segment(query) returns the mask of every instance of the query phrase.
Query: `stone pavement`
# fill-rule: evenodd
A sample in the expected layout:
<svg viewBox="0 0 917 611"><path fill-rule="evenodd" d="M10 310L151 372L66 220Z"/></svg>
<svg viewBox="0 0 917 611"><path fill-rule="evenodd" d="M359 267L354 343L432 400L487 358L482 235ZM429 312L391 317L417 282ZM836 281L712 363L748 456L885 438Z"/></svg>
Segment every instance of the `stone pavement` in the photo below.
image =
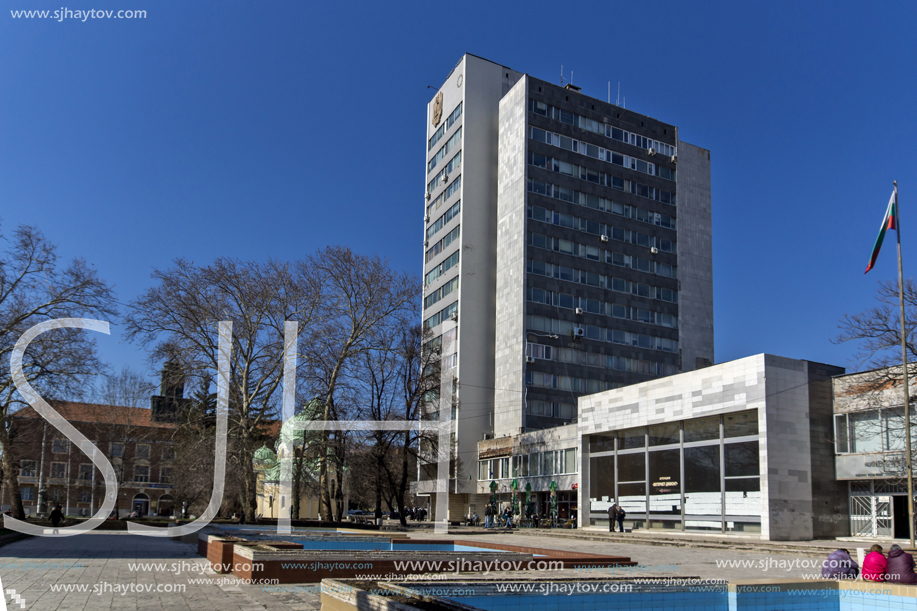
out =
<svg viewBox="0 0 917 611"><path fill-rule="evenodd" d="M66 538L30 538L0 547L0 575L4 590L13 589L24 598L26 608L40 611L101 610L270 611L318 611L321 604L315 585L247 585L231 575L219 575L211 571L205 559L197 555L195 546L164 539L117 533L99 533ZM451 532L449 537L545 548L627 556L641 564L631 575L638 577L699 577L703 579L729 579L794 578L819 574L822 558L790 553L764 545L755 551L663 546L630 541L625 537L585 540L522 533L473 535ZM582 578L625 577L628 573L588 572L566 570L544 574L551 577ZM538 573L486 575L490 578L515 577L542 578ZM444 538L431 532L412 532L410 538ZM845 544L855 556L854 548L864 543ZM10 611L21 608L7 599Z"/></svg>
<svg viewBox="0 0 917 611"><path fill-rule="evenodd" d="M258 586L242 585L233 576L219 575L210 570L205 559L196 555L196 547L166 539L116 533L101 533L62 538L35 537L4 546L0 550L0 575L4 590L14 589L26 603L24 608L39 611L113 610L236 611L312 610L320 607L318 595L300 594L295 600L269 594ZM9 611L22 608L7 597Z"/></svg>

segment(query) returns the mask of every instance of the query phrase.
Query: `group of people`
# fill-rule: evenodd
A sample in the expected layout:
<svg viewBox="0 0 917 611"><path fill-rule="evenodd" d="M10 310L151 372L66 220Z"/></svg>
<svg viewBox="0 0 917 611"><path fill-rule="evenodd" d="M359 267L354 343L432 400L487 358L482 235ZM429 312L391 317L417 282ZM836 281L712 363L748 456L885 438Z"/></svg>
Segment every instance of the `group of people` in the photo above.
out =
<svg viewBox="0 0 917 611"><path fill-rule="evenodd" d="M624 533L624 520L626 516L626 511L616 503L608 508L609 532L616 532L614 527L617 522L620 533Z"/></svg>
<svg viewBox="0 0 917 611"><path fill-rule="evenodd" d="M509 506L505 507L502 513L497 509L492 508L488 503L485 508L485 522L484 527L488 528L500 527L513 528L513 516L511 508Z"/></svg>
<svg viewBox="0 0 917 611"><path fill-rule="evenodd" d="M869 553L864 557L862 571L862 579L867 581L909 584L917 584L917 575L914 570L915 564L913 556L902 549L896 543L891 546L886 557L881 546L875 543L870 549ZM828 579L856 579L860 574L860 566L850 557L848 549L838 549L829 555L822 568L822 577Z"/></svg>
<svg viewBox="0 0 917 611"><path fill-rule="evenodd" d="M424 508L405 508L406 519L414 521L425 521L427 514L427 510Z"/></svg>

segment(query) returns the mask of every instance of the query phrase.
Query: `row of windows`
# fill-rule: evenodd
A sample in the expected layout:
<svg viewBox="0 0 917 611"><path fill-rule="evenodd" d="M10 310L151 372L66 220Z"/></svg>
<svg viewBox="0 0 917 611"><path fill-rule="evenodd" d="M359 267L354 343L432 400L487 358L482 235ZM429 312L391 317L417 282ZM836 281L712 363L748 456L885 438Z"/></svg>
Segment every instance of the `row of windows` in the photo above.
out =
<svg viewBox="0 0 917 611"><path fill-rule="evenodd" d="M456 132L436 154L428 163L428 173L433 171L437 164L459 144L461 140L462 128L460 127Z"/></svg>
<svg viewBox="0 0 917 611"><path fill-rule="evenodd" d="M657 153L670 157L676 154L676 147L656 140L635 134L576 114L535 100L531 100L531 109L534 114L549 117L570 125L574 125L591 132L597 134L647 150L652 149Z"/></svg>
<svg viewBox="0 0 917 611"><path fill-rule="evenodd" d="M531 139L548 144L574 152L646 174L674 181L676 176L675 170L670 168L625 155L555 133L540 129L535 127L531 127ZM555 158L554 163L559 162Z"/></svg>
<svg viewBox="0 0 917 611"><path fill-rule="evenodd" d="M835 415L835 436L837 453L865 453L903 451L905 447L906 428L904 422L903 408L897 407ZM917 434L917 421L912 414L911 430L912 438Z"/></svg>
<svg viewBox="0 0 917 611"><path fill-rule="evenodd" d="M425 262L429 262L436 256L443 251L450 245L459 238L461 225L457 226L429 249L426 253Z"/></svg>
<svg viewBox="0 0 917 611"><path fill-rule="evenodd" d="M670 289L635 282L592 272L588 272L555 264L529 259L527 263L527 271L534 274L612 290L637 296L664 301L677 304L677 291Z"/></svg>
<svg viewBox="0 0 917 611"><path fill-rule="evenodd" d="M425 286L427 286L438 279L440 277L459 262L459 251L456 251L432 270L425 275Z"/></svg>
<svg viewBox="0 0 917 611"><path fill-rule="evenodd" d="M638 308L630 308L612 303L610 308L606 305L605 315L628 320L633 320L646 324L653 324L668 328L677 328L677 316ZM542 331L546 333L562 335L572 335L574 329L581 326L579 323L535 315L528 315L527 320L528 328L535 331Z"/></svg>
<svg viewBox="0 0 917 611"><path fill-rule="evenodd" d="M674 375L677 371L675 365L666 364L614 356L572 348L567 348L528 343L527 354L536 359L553 360L558 362L631 372L644 372L653 375Z"/></svg>
<svg viewBox="0 0 917 611"><path fill-rule="evenodd" d="M50 479L68 479L66 462L51 462L50 467ZM20 476L24 478L36 478L37 461L33 460L21 460ZM146 465L133 465L134 482L149 482L150 467ZM90 482L93 480L94 464L80 464L77 476L78 481ZM163 466L160 470L160 483L172 483L172 468Z"/></svg>
<svg viewBox="0 0 917 611"><path fill-rule="evenodd" d="M649 335L630 332L619 329L606 329L593 325L583 325L586 338L622 345L632 346L637 348L661 351L678 354L678 341ZM548 360L608 368L612 367L608 364L603 362L601 355L597 356L584 351L566 348L556 348L551 346L533 343L527 343L526 355L538 359Z"/></svg>
<svg viewBox="0 0 917 611"><path fill-rule="evenodd" d="M56 438L52 440L51 449L51 453L64 454L69 453L69 444L68 440L60 438ZM149 460L151 451L151 444L137 444L134 447L134 457L138 459ZM116 442L109 443L111 457L119 458L123 456L124 452L124 443ZM170 445L164 445L161 450L162 460L171 460L175 458L174 448ZM35 462L33 461L23 461L26 462Z"/></svg>
<svg viewBox="0 0 917 611"><path fill-rule="evenodd" d="M577 393L586 393L591 394L608 390L616 387L604 380L589 379L538 372L526 371L526 385L531 387L552 389Z"/></svg>
<svg viewBox="0 0 917 611"><path fill-rule="evenodd" d="M571 255L595 261L600 261L604 258L605 262L618 266L671 278L677 278L677 267L673 265L640 258L611 251L604 251L598 247L579 244L570 240L561 239L530 232L528 236L528 244L533 247Z"/></svg>
<svg viewBox="0 0 917 611"><path fill-rule="evenodd" d="M449 162L428 184L428 193L431 193L440 186L448 179L448 175L452 173L456 169L461 165L462 152L460 149L456 154Z"/></svg>
<svg viewBox="0 0 917 611"><path fill-rule="evenodd" d="M462 101L458 105L429 140L428 151L433 149L437 142L443 137L445 133L455 122L462 114Z"/></svg>
<svg viewBox="0 0 917 611"><path fill-rule="evenodd" d="M676 229L676 218L648 211L642 208L626 205L593 195L561 187L548 183L545 187L540 187L538 193L586 207L623 216L670 229ZM530 180L528 189L534 192L535 185Z"/></svg>
<svg viewBox="0 0 917 611"><path fill-rule="evenodd" d="M536 206L527 206L527 217L537 221L572 229L648 248L656 248L663 252L676 254L676 242L668 239L657 237L572 215L558 212Z"/></svg>
<svg viewBox="0 0 917 611"><path fill-rule="evenodd" d="M450 221L458 215L460 211L460 200L452 206L427 229L426 236L428 240L447 224Z"/></svg>
<svg viewBox="0 0 917 611"><path fill-rule="evenodd" d="M575 448L534 453L534 454L491 459L479 461L479 481L528 477L574 474L578 472ZM570 418L575 417L575 406L572 414Z"/></svg>
<svg viewBox="0 0 917 611"><path fill-rule="evenodd" d="M580 308L585 312L628 320L633 320L646 324L654 324L670 328L677 328L677 316L656 312L641 308L629 307L619 304L593 299L579 297L533 287L526 290L527 301L563 308L570 309ZM580 325L570 322L574 327ZM589 337L593 339L604 339L597 337Z"/></svg>
<svg viewBox="0 0 917 611"><path fill-rule="evenodd" d="M536 400L528 400L526 407L527 414L539 415L569 420L577 417L577 406L574 404Z"/></svg>
<svg viewBox="0 0 917 611"><path fill-rule="evenodd" d="M645 185L619 177L580 166L572 166L575 168L573 176L584 180L649 199L676 206L676 199L673 193ZM559 193L551 193L547 191L547 183L529 180L529 191L572 202L574 189L564 189ZM553 164L550 168L545 168L553 171Z"/></svg>
<svg viewBox="0 0 917 611"><path fill-rule="evenodd" d="M439 312L425 320L425 325L429 328L433 328L450 318L453 314L457 314L458 303L457 300Z"/></svg>
<svg viewBox="0 0 917 611"><path fill-rule="evenodd" d="M678 353L678 341L647 335L627 332L619 329L608 329L594 325L583 325L577 326L572 322L574 328L583 329L585 337L589 339L673 353ZM529 301L540 303L548 303L539 299L560 301L564 301L572 296L531 288L527 290ZM601 301L573 297L571 302L586 305L596 305L601 306ZM542 358L551 359L550 354ZM592 313L603 313L600 311ZM651 314L649 311L643 311Z"/></svg>
<svg viewBox="0 0 917 611"><path fill-rule="evenodd" d="M423 349L424 361L430 356L430 351L437 350L441 350L444 343L450 349L457 336L457 328L453 328L444 333L424 343ZM438 394L439 390L437 387L436 391Z"/></svg>
<svg viewBox="0 0 917 611"><path fill-rule="evenodd" d="M459 278L455 277L450 281L446 283L441 287L429 295L424 300L424 309L428 308L447 296L457 289L459 284Z"/></svg>
<svg viewBox="0 0 917 611"><path fill-rule="evenodd" d="M461 186L461 174L448 186L446 190L437 197L427 208L427 215L431 216L440 207L453 195L458 192Z"/></svg>

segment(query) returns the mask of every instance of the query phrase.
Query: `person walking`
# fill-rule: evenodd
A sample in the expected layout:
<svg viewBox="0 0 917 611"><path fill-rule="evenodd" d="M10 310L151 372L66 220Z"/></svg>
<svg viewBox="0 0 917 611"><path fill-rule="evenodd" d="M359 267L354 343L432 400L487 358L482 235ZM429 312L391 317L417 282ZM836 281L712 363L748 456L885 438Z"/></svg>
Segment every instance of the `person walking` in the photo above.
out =
<svg viewBox="0 0 917 611"><path fill-rule="evenodd" d="M626 516L626 511L621 507L619 505L616 514L616 518L619 528L619 533L624 533L624 520Z"/></svg>
<svg viewBox="0 0 917 611"><path fill-rule="evenodd" d="M487 504L485 510L485 528L487 529L491 528L492 516L492 510L490 504Z"/></svg>

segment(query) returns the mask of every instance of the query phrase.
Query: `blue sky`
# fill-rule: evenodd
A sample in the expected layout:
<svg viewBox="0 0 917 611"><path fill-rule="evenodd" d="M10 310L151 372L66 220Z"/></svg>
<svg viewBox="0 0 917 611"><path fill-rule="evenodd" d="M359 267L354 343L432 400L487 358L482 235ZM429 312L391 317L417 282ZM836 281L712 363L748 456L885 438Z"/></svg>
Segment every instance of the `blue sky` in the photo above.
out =
<svg viewBox="0 0 917 611"><path fill-rule="evenodd" d="M605 99L609 80L615 98L619 81L626 107L679 126L682 140L712 150L716 358L719 362L762 352L853 367L854 345L831 345L840 316L872 306L877 280L897 277L893 247L887 244L875 271L863 275L895 178L899 181L906 275L917 274L917 195L914 106L917 95L916 3L786 2L373 3L102 1L67 9L147 9L147 19L32 20L12 18L9 9L60 9L62 5L33 0L11 0L0 20L0 217L5 233L19 223L38 225L65 255L89 259L126 303L150 285L150 272L181 256L203 264L223 255L244 259L293 259L332 243L388 257L396 268L421 273L425 104L465 51L541 78L558 79L562 65L587 95ZM102 355L113 364L146 368L143 352L122 342L117 323L110 338L99 338Z"/></svg>

